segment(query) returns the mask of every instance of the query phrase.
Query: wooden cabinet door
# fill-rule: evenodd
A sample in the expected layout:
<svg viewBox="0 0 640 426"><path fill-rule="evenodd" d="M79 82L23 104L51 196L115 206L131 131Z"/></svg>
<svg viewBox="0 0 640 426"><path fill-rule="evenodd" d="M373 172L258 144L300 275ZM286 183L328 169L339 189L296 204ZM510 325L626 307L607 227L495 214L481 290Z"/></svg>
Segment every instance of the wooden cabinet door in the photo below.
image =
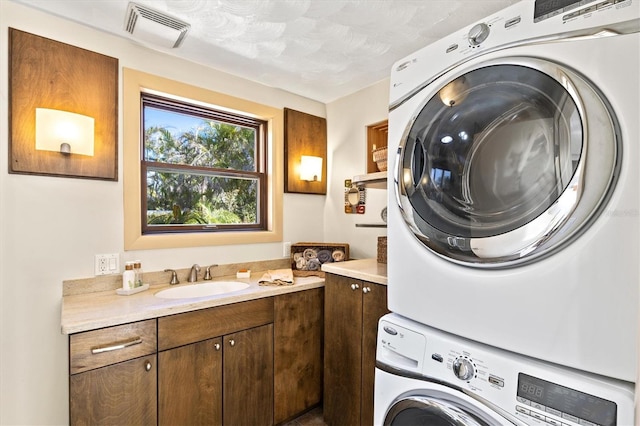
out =
<svg viewBox="0 0 640 426"><path fill-rule="evenodd" d="M320 403L322 399L323 361L323 316L324 290L319 288L281 295L275 298L274 347L274 423L279 424Z"/></svg>
<svg viewBox="0 0 640 426"><path fill-rule="evenodd" d="M361 414L361 425L372 425L374 414L373 406L374 400L374 383L378 321L380 317L389 312L387 308L387 295L386 286L368 282L363 282L363 308L362 312L363 316L362 351L362 379Z"/></svg>
<svg viewBox="0 0 640 426"><path fill-rule="evenodd" d="M215 338L165 351L158 353L158 383L159 425L218 425L222 423L222 355L221 338Z"/></svg>
<svg viewBox="0 0 640 426"><path fill-rule="evenodd" d="M325 278L325 336L324 358L325 362L324 381L324 399L323 410L325 421L329 426L348 426L360 424L361 386L362 298L362 281L331 274L327 274Z"/></svg>
<svg viewBox="0 0 640 426"><path fill-rule="evenodd" d="M76 374L70 376L70 424L78 425L157 425L157 399L156 387L157 379L156 354L139 358Z"/></svg>
<svg viewBox="0 0 640 426"><path fill-rule="evenodd" d="M266 325L226 335L223 339L224 360L223 373L223 425L238 426L260 426L273 424L273 324Z"/></svg>

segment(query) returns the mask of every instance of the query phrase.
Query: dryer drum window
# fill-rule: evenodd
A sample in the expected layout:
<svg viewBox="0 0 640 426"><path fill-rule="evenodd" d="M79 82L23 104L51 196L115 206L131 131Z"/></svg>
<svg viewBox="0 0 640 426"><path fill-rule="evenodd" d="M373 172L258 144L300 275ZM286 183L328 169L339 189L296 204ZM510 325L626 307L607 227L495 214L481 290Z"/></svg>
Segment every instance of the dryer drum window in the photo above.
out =
<svg viewBox="0 0 640 426"><path fill-rule="evenodd" d="M500 63L488 63L454 76L431 92L407 129L401 143L397 172L398 197L405 221L420 240L436 253L452 261L472 266L505 267L534 259L569 241L594 218L612 188L620 153L617 123L606 101L587 80L573 71L549 62L530 58L522 58Z"/></svg>

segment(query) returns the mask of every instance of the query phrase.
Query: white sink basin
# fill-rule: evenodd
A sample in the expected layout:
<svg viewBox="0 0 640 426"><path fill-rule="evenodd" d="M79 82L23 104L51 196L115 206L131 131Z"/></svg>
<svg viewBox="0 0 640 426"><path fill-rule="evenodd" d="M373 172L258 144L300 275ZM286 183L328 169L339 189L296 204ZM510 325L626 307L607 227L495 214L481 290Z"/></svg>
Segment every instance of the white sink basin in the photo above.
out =
<svg viewBox="0 0 640 426"><path fill-rule="evenodd" d="M225 294L245 289L249 287L249 284L240 282L226 281L214 281L216 282L211 282L178 286L163 290L155 294L156 297L167 299L176 299L202 297Z"/></svg>

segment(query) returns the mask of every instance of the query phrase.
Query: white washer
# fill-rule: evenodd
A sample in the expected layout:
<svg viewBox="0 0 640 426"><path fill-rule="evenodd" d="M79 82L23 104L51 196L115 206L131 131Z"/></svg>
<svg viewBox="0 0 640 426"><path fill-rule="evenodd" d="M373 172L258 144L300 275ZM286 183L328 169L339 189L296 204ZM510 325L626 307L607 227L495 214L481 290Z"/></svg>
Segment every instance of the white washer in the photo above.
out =
<svg viewBox="0 0 640 426"><path fill-rule="evenodd" d="M633 384L546 363L455 336L414 322L393 313L380 318L377 345L377 364L375 374L374 425L419 425L439 426L443 425L486 426L510 425L561 426L632 426L634 422L634 401Z"/></svg>
<svg viewBox="0 0 640 426"><path fill-rule="evenodd" d="M388 221L388 298L391 311L444 331L543 360L627 381L636 381L639 268L639 202L640 0L527 0L514 5L396 62L391 73L389 136L390 159Z"/></svg>

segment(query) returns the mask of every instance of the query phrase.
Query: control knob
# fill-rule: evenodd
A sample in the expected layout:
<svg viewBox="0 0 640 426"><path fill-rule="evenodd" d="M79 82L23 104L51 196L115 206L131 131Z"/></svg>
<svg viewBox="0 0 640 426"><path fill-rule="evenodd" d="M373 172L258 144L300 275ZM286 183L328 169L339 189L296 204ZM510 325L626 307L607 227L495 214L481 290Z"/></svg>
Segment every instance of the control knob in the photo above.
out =
<svg viewBox="0 0 640 426"><path fill-rule="evenodd" d="M474 377L475 373L475 369L473 363L469 360L465 358L457 358L453 364L453 371L457 378L461 380L469 380Z"/></svg>
<svg viewBox="0 0 640 426"><path fill-rule="evenodd" d="M490 33L490 29L488 25L484 23L479 23L471 28L468 34L468 39L469 43L473 46L477 46L487 39Z"/></svg>

